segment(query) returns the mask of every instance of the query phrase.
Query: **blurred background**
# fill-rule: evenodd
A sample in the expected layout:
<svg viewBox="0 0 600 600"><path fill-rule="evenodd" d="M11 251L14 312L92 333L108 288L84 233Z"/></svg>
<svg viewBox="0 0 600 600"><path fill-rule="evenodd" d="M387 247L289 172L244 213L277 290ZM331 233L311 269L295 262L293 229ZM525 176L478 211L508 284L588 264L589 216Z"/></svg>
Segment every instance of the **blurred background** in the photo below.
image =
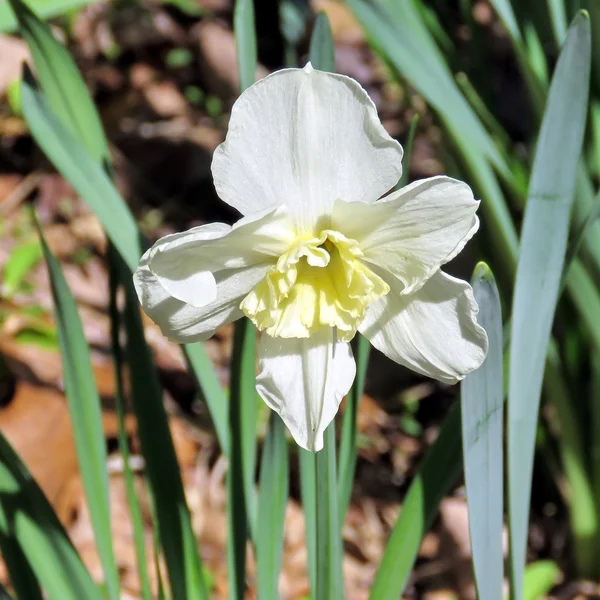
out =
<svg viewBox="0 0 600 600"><path fill-rule="evenodd" d="M102 577L78 468L69 414L63 391L63 378L48 275L27 205L34 201L48 245L60 261L79 308L103 405L103 423L109 459L113 539L125 599L140 599L133 540L118 446L108 308L107 242L101 224L65 180L56 173L33 142L21 113L17 81L30 51L13 32L14 23L5 2L0 3L0 143L0 365L0 428L38 480L94 577ZM239 92L231 0L65 0L38 3L76 60L98 107L111 147L117 185L149 240L210 221L234 222L238 215L216 197L210 173L211 154L225 136L230 109ZM366 600L385 545L419 461L434 440L459 390L414 375L373 351L358 415L358 460L351 504L343 531L345 580L348 600ZM443 173L463 177L481 197L482 181L473 179L460 141L461 121L448 131L443 108L430 109L430 100L385 52L385 41L372 26L365 29L347 4L331 0L255 0L259 63L256 78L283 67L305 65L315 14L326 11L333 31L337 71L355 78L368 91L388 132L404 144L415 124L408 181ZM539 117L531 87L524 79L511 37L487 0L410 2L454 81L508 158L512 176L502 184L512 198L510 213L518 227ZM227 598L225 463L204 404L198 397L181 349L163 338L156 326L145 318L145 331L165 388L165 401L195 531L215 598ZM551 403L542 406L528 545L528 559L547 562L553 599L600 597L598 586L571 560L573 542L560 445L560 424ZM424 537L405 597L425 600L474 599L466 502L461 478L443 500L431 531ZM305 598L309 592L303 515L299 500L298 458L291 442L290 485L280 590L285 600ZM555 23L544 0L518 2L519 18L535 35L529 62L542 84L558 53ZM486 258L497 271L504 306L509 305L512 269L494 240L494 227L483 211L482 232L447 270L468 280L477 259ZM585 335L571 327L573 308L561 307L570 373L584 396L592 384ZM224 386L228 385L233 327L225 326L205 346ZM152 556L152 513L140 474L136 478L147 535L148 556ZM142 470L134 417L126 420L136 469ZM266 428L268 410L261 404L260 437ZM250 557L248 598L254 598ZM6 569L0 564L0 582L7 583Z"/></svg>

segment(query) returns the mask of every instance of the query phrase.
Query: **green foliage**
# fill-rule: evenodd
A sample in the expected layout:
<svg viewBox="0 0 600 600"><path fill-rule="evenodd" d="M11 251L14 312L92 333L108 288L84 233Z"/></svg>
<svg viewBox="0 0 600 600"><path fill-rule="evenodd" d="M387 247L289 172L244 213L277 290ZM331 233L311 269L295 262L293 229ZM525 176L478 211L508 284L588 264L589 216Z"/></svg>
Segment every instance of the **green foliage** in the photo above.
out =
<svg viewBox="0 0 600 600"><path fill-rule="evenodd" d="M4 266L2 275L3 279L2 284L2 292L5 297L12 297L19 289L23 281L42 258L42 249L38 240L30 240L18 244L12 249L9 257Z"/></svg>
<svg viewBox="0 0 600 600"><path fill-rule="evenodd" d="M389 539L371 590L370 600L395 600L401 596L407 584L423 538L435 516L441 499L449 492L459 475L461 466L461 422L460 407L457 403L446 418L435 442L429 449L417 471L403 502L400 514L395 524Z"/></svg>
<svg viewBox="0 0 600 600"><path fill-rule="evenodd" d="M500 599L502 576L502 352L510 345L508 448L510 563L513 600L529 600L548 593L560 573L556 564L542 561L525 568L529 502L541 390L558 420L559 487L569 512L576 570L584 576L597 576L600 547L600 454L595 446L600 412L597 392L600 379L600 206L594 188L600 174L600 59L589 48L598 46L598 3L584 2L592 14L593 40L587 13L573 14L573 2L546 0L543 10L527 10L511 0L491 0L506 29L529 96L531 129L528 144L537 139L534 166L505 129L478 61L486 63L486 48L468 2L460 4L479 57L465 64L436 7L417 0L345 0L395 80L424 97L445 132L444 143L453 169L473 186L482 200L480 246L498 275L499 294L488 266L480 266L474 276L474 292L480 306L479 320L488 332L491 350L482 368L464 380L460 407L455 404L412 480L374 582L371 597L375 600L398 599L407 585L422 539L435 516L440 501L456 482L464 459L475 576L481 600ZM116 369L120 443L144 600L151 598L139 504L135 494L124 425L123 368L130 368L132 398L155 518L156 563L163 553L169 576L168 586L159 580L158 598L209 598L209 587L191 526L155 366L146 343L131 275L145 246L133 217L114 185L108 145L95 106L70 54L22 0L10 0L21 33L30 46L40 86L27 70L18 102L33 136L45 154L99 218L110 240L112 344ZM118 581L110 536L105 461L98 398L75 305L58 264L45 245L27 241L18 246L5 266L3 292L12 295L44 253L50 269L67 393L86 494L106 579L103 592L93 583L40 490L4 438L0 437L0 545L18 600L97 600L118 597ZM221 448L228 459L229 597L240 600L245 595L247 539L256 551L259 598L277 598L289 473L285 426L272 414L262 450L258 495L255 478L258 435L258 401L254 386L256 331L245 319L236 325L230 399L225 393L201 343L186 347L188 362L212 417ZM357 417L369 356L369 345L360 335L355 346L357 378L347 400L337 461L334 423L325 432L325 449L316 455L300 451L301 491L305 514L308 570L313 598L337 600L343 596L341 527L350 501L356 461ZM237 0L234 21L241 91L254 83L257 49L253 0ZM295 2L283 2L280 12L287 64L294 64L308 16ZM327 15L319 14L314 22L309 58L316 69L335 71L334 45ZM81 0L32 0L31 7L42 16L52 16L86 3ZM186 92L216 119L223 117L223 101L191 85ZM511 323L502 339L500 298L509 299L515 286ZM186 67L193 56L183 47L165 55L169 68ZM402 185L407 184L409 158L417 123L416 117L408 130ZM8 3L0 1L0 31L16 26ZM597 390L582 408L588 385L579 379L591 371ZM168 0L188 15L200 14L189 0ZM548 90L549 67L565 41ZM412 412L404 422L417 434L420 427ZM126 294L124 314L118 308L117 288ZM596 79L588 112L590 67ZM567 351L564 339L575 340L576 357ZM519 250L517 233L522 209L524 216ZM127 334L124 353L119 334Z"/></svg>
<svg viewBox="0 0 600 600"><path fill-rule="evenodd" d="M34 580L23 581L33 573L50 600L103 600L103 596L91 578L49 503L36 482L4 436L0 434L0 544L5 560L8 552L7 565L17 570L11 578L23 593L23 599L34 600L39 596L39 589ZM28 566L21 570L24 561Z"/></svg>
<svg viewBox="0 0 600 600"><path fill-rule="evenodd" d="M95 0L29 0L29 5L41 18L45 19L55 17L85 6L92 3ZM0 33L7 33L14 32L19 26L18 20L15 15L11 7L11 0L0 0Z"/></svg>
<svg viewBox="0 0 600 600"><path fill-rule="evenodd" d="M511 545L511 577L515 599L522 597L525 558L535 434L545 361L565 257L571 207L574 197L577 166L581 150L587 113L591 43L589 19L585 13L580 13L573 22L553 76L536 151L521 237L521 249L517 271L512 316L508 414L508 466Z"/></svg>
<svg viewBox="0 0 600 600"><path fill-rule="evenodd" d="M277 599L279 574L281 569L284 537L284 525L288 493L288 480L289 476L287 443L285 436L285 427L280 417L271 410L267 434L263 449L260 471L260 494L258 500L258 514L256 544L257 566L257 581L258 597Z"/></svg>
<svg viewBox="0 0 600 600"><path fill-rule="evenodd" d="M64 382L73 429L77 456L97 547L102 565L109 597L113 600L119 599L119 579L112 544L108 486L107 459L102 420L102 411L91 364L89 350L78 313L76 303L69 289L59 264L48 248L40 231L41 245L49 273L58 329L60 348L63 361Z"/></svg>
<svg viewBox="0 0 600 600"><path fill-rule="evenodd" d="M464 471L469 513L469 523L475 579L480 600L501 600L503 596L503 558L502 539L503 517L503 402L504 398L502 320L499 293L492 273L486 263L481 263L476 267L472 280L474 295L480 309L478 321L488 334L489 346L487 358L481 368L467 376L462 384L461 403Z"/></svg>

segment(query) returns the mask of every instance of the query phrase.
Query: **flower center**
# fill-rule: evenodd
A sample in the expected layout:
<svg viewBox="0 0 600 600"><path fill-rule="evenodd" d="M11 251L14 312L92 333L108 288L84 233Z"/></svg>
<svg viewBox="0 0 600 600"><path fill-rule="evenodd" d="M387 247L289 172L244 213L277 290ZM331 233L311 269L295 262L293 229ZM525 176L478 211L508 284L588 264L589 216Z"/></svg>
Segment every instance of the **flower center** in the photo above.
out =
<svg viewBox="0 0 600 600"><path fill-rule="evenodd" d="M389 286L359 260L364 256L357 243L334 230L323 230L318 237L297 237L286 253L280 256L276 264L270 268L265 277L243 300L240 307L260 331L265 330L270 336L288 338L305 338L324 327L336 327L339 340L349 341L355 334L371 303L389 292Z"/></svg>

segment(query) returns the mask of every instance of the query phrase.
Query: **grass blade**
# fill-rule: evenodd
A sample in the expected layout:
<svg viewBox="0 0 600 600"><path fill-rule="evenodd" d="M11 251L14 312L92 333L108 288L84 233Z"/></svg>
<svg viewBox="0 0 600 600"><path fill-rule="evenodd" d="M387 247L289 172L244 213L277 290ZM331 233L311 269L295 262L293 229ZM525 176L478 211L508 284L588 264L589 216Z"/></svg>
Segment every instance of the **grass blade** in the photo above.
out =
<svg viewBox="0 0 600 600"><path fill-rule="evenodd" d="M341 537L339 525L336 470L335 423L331 423L324 432L324 446L322 450L316 453L316 467L315 471L316 483L316 591L315 598L321 598L329 600L341 600L344 596L342 580L342 558Z"/></svg>
<svg viewBox="0 0 600 600"><path fill-rule="evenodd" d="M71 131L88 150L88 155L106 170L111 171L108 145L99 116L79 71L68 51L58 42L46 24L40 21L32 11L20 0L10 0L18 14L21 32L31 48L44 95L51 110ZM107 210L102 210L97 194L91 189L77 189L100 219L112 240L124 255L131 269L135 268L141 252L138 244L136 251L122 252L129 247L127 236L133 235L133 241L140 237L134 229L135 225L124 202L113 188L106 197ZM190 364L207 403L222 447L227 449L227 399L218 381L211 363L200 344L186 345L186 351ZM119 203L122 208L114 214L117 221L123 219L129 226L122 231L114 226L111 215L112 210ZM53 146L60 145L60 140L37 139L47 154ZM36 137L36 129L29 123L32 133ZM99 187L106 193L106 181ZM68 173L60 171L73 183Z"/></svg>
<svg viewBox="0 0 600 600"><path fill-rule="evenodd" d="M365 30L371 43L383 53L402 76L417 88L442 117L448 127L459 130L464 142L473 145L499 169L509 171L494 143L479 121L458 89L448 68L445 59L429 33L412 1L398 2L391 2L360 0L345 0Z"/></svg>
<svg viewBox="0 0 600 600"><path fill-rule="evenodd" d="M309 54L312 65L315 69L335 73L335 55L334 44L329 20L325 12L320 12L316 18L310 42L310 49Z"/></svg>
<svg viewBox="0 0 600 600"><path fill-rule="evenodd" d="M521 251L517 271L512 320L508 420L508 471L509 489L510 557L512 592L516 600L523 599L523 573L526 556L526 547L535 433L545 361L566 250L570 211L574 194L577 164L580 155L587 112L590 66L590 28L587 13L579 13L571 26L553 77L537 147L522 231Z"/></svg>
<svg viewBox="0 0 600 600"><path fill-rule="evenodd" d="M358 333L354 353L357 371L355 380L346 400L346 405L344 410L342 430L338 460L339 471L338 476L338 499L339 505L338 512L341 532L344 523L347 510L350 503L355 471L357 455L356 441L357 435L357 420L359 403L363 393L370 352L370 344L368 340Z"/></svg>
<svg viewBox="0 0 600 600"><path fill-rule="evenodd" d="M228 501L228 545L229 597L233 600L243 600L245 592L246 541L250 518L249 514L255 505L247 494L254 493L254 470L256 449L257 397L255 386L256 362L256 330L251 322L244 318L236 322L231 370L231 394L229 408L230 438L229 470L227 479Z"/></svg>
<svg viewBox="0 0 600 600"><path fill-rule="evenodd" d="M256 540L257 560L258 597L275 600L279 597L278 590L279 573L281 568L284 537L284 524L288 493L289 476L288 467L288 452L283 421L275 412L271 411L268 429L263 450L260 474L260 492L258 510L257 536Z"/></svg>
<svg viewBox="0 0 600 600"><path fill-rule="evenodd" d="M108 164L109 156L108 146L98 114L85 84L74 61L65 47L59 43L52 33L49 26L38 18L22 0L9 0L19 23L19 30L30 48L42 89L51 109L61 122L69 128L72 134L82 142L93 159L103 166Z"/></svg>
<svg viewBox="0 0 600 600"><path fill-rule="evenodd" d="M4 436L0 432L0 522L3 534L20 547L39 582L50 600L103 600L103 595L91 578L50 505L39 487Z"/></svg>
<svg viewBox="0 0 600 600"><path fill-rule="evenodd" d="M140 592L142 600L152 600L152 591L147 568L147 562L145 546L145 534L142 514L135 490L134 477L130 464L130 457L128 436L125 423L125 414L123 372L125 364L120 342L121 316L117 302L117 292L119 288L119 268L120 260L112 244L109 248L109 312L111 324L111 342L115 379L115 405L118 422L118 438L119 448L123 462L123 474L127 501L131 519L136 556L137 570L140 583Z"/></svg>
<svg viewBox="0 0 600 600"><path fill-rule="evenodd" d="M131 214L110 180L98 163L88 154L85 147L55 115L44 96L37 87L30 72L26 70L24 79L21 86L22 104L24 115L33 136L44 152L60 173L69 181L98 217L106 229L107 233L125 260L130 269L135 269L141 254L138 229Z"/></svg>
<svg viewBox="0 0 600 600"><path fill-rule="evenodd" d="M476 267L473 277L473 291L479 306L478 321L488 334L489 348L487 358L480 368L466 377L461 386L463 456L469 515L469 524L475 580L480 600L503 600L503 558L502 539L503 517L503 401L504 397L503 380L503 349L501 308L499 295L492 272L484 262Z"/></svg>
<svg viewBox="0 0 600 600"><path fill-rule="evenodd" d="M229 455L230 438L228 421L229 407L229 399L220 383L212 363L201 343L186 344L184 347L187 359L195 378L202 396L208 408L223 454Z"/></svg>
<svg viewBox="0 0 600 600"><path fill-rule="evenodd" d="M564 0L547 0L548 7L553 33L557 46L560 47L564 42L567 31L567 26L566 9Z"/></svg>
<svg viewBox="0 0 600 600"><path fill-rule="evenodd" d="M538 600L541 598L545 598L554 586L560 579L561 575L561 571L558 565L554 561L545 560L543 561L538 561L529 565L525 571L524 584L524 600Z"/></svg>
<svg viewBox="0 0 600 600"><path fill-rule="evenodd" d="M30 0L29 4L36 12L41 17L45 19L55 17L69 12L75 9L91 4L94 0L52 0L52 3L45 0ZM5 0L0 0L0 33L9 33L15 31L18 26L18 21L11 9L9 1Z"/></svg>
<svg viewBox="0 0 600 600"><path fill-rule="evenodd" d="M504 179L513 180L510 171L494 142L459 91L444 58L421 20L418 11L410 0L402 2L359 0L345 0L364 29L372 45L382 54L404 79L418 90L438 113L450 137L458 149L481 198L483 217L488 224L495 253L505 272L500 273L506 282L512 281L518 246L516 231L502 192L491 166L495 166Z"/></svg>
<svg viewBox="0 0 600 600"><path fill-rule="evenodd" d="M462 453L460 404L456 403L444 421L437 439L427 452L404 499L401 511L390 536L374 581L370 596L371 600L397 600L402 594L407 584L423 538L434 518L441 500L450 490L460 474Z"/></svg>
<svg viewBox="0 0 600 600"><path fill-rule="evenodd" d="M127 334L126 357L130 368L133 407L138 423L138 435L146 465L146 472L151 488L161 541L168 570L172 596L174 600L204 599L208 597L202 575L200 559L185 498L178 465L163 403L160 385L150 352L145 342L138 301L128 270L122 264L121 279L124 286L126 299L124 321Z"/></svg>
<svg viewBox="0 0 600 600"><path fill-rule="evenodd" d="M240 81L240 91L243 92L255 82L255 77L257 61L257 50L255 24L254 9L254 4L253 0L236 0L234 15L234 30L236 42L238 68Z"/></svg>
<svg viewBox="0 0 600 600"><path fill-rule="evenodd" d="M307 567L309 578L311 594L315 595L317 587L316 579L317 577L317 548L316 493L316 457L314 453L301 449L299 450L300 470L300 484L305 525L305 532L308 561Z"/></svg>
<svg viewBox="0 0 600 600"><path fill-rule="evenodd" d="M510 0L491 0L490 3L497 13L510 35L513 41L520 43L522 38L518 23L513 10L512 5Z"/></svg>
<svg viewBox="0 0 600 600"><path fill-rule="evenodd" d="M119 579L112 542L109 501L106 445L102 424L102 412L91 363L88 346L77 310L77 306L64 277L59 263L52 254L39 230L42 247L49 273L61 352L65 388L73 430L77 457L97 548L104 573L106 586L110 597L114 600L119 599Z"/></svg>
<svg viewBox="0 0 600 600"><path fill-rule="evenodd" d="M573 396L565 381L562 371L558 347L552 339L549 347L544 385L545 395L556 411L557 420L560 424L560 441L559 448L566 481L567 506L569 513L571 531L573 536L572 551L578 575L583 577L594 578L597 565L595 554L596 538L598 531L598 517L595 503L592 479L587 471L589 461L584 443L584 432L578 419L579 415L571 406Z"/></svg>
<svg viewBox="0 0 600 600"><path fill-rule="evenodd" d="M25 555L15 539L11 537L4 516L2 509L0 507L0 551L6 566L10 582L18 598L25 600L43 600L43 596L34 572L29 564ZM4 597L0 592L0 600ZM7 595L6 598L12 598Z"/></svg>

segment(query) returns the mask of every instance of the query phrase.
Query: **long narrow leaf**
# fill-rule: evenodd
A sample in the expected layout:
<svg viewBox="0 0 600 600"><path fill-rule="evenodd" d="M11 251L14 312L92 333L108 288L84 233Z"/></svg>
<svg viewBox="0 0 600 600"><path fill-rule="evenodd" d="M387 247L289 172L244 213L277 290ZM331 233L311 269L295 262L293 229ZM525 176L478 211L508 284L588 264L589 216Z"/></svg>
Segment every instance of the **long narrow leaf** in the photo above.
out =
<svg viewBox="0 0 600 600"><path fill-rule="evenodd" d="M49 503L39 487L4 436L0 432L0 523L3 534L18 544L44 590L50 600L103 600L103 596L91 578Z"/></svg>
<svg viewBox="0 0 600 600"><path fill-rule="evenodd" d="M345 0L365 29L372 43L383 52L398 71L414 85L452 128L459 128L464 139L472 144L501 170L508 170L495 145L458 90L442 54L435 44L420 17L417 9L410 0L402 2L370 2L366 0Z"/></svg>
<svg viewBox="0 0 600 600"><path fill-rule="evenodd" d="M268 430L263 449L260 474L260 493L258 507L258 517L256 547L257 551L257 564L258 598L278 599L278 582L282 561L285 515L288 496L288 452L283 421L275 412L271 412Z"/></svg>
<svg viewBox="0 0 600 600"><path fill-rule="evenodd" d="M145 546L145 533L140 504L135 491L134 477L130 464L129 444L125 421L126 412L124 398L124 372L125 362L120 342L121 316L118 306L117 295L120 286L119 281L119 266L121 259L117 256L112 244L109 248L109 312L111 323L111 343L115 376L115 406L118 422L118 439L123 465L123 474L128 505L132 524L133 536L136 553L137 570L140 583L140 594L143 600L152 600L152 591L149 578Z"/></svg>
<svg viewBox="0 0 600 600"><path fill-rule="evenodd" d="M72 134L82 141L92 158L101 164L109 160L108 146L98 114L85 84L74 61L64 46L58 42L52 33L49 26L38 18L22 0L9 0L19 22L19 30L29 46L41 86L52 110L61 122L69 127Z"/></svg>
<svg viewBox="0 0 600 600"><path fill-rule="evenodd" d="M493 276L486 264L480 263L473 274L473 291L479 306L478 321L488 334L489 348L486 360L478 370L468 375L462 384L461 399L463 456L469 515L469 526L475 579L480 600L501 600L503 596L503 558L502 539L503 517L503 401L504 397L503 380L503 351L501 305L497 287Z"/></svg>
<svg viewBox="0 0 600 600"><path fill-rule="evenodd" d="M317 575L317 549L316 492L316 457L314 453L301 449L299 450L300 468L300 485L305 525L305 532L308 561L307 567L309 578L311 593L315 595L317 587L316 581Z"/></svg>
<svg viewBox="0 0 600 600"><path fill-rule="evenodd" d="M187 359L210 414L222 452L227 456L230 448L228 420L229 406L229 399L220 383L212 363L201 342L184 345Z"/></svg>
<svg viewBox="0 0 600 600"><path fill-rule="evenodd" d="M41 22L31 10L20 0L11 0L19 18L21 32L30 46L43 91L50 109L87 149L89 158L95 159L99 166L110 171L108 144L97 112L77 67L69 53L55 38L47 25ZM86 188L79 187L78 191L101 220L111 239L124 256L131 270L135 267L141 253L141 247L136 243L136 252L129 251L131 241L136 241L140 236L131 224L133 220L125 204L113 187L104 197L107 205L105 211L101 202L102 196L97 191L106 192L106 180L99 188L92 179ZM209 358L200 344L192 344L185 347L189 361L212 417L222 447L227 453L227 399L219 383ZM30 128L45 152L52 152L56 146L64 147L61 141L45 135L48 131L30 124ZM64 160L60 162L71 171L60 170L68 178L74 167ZM114 221L118 223L122 218L128 226L124 228L116 228ZM76 163L81 153L73 146L73 157ZM30 1L31 5L43 8L41 1L34 2ZM38 139L36 133L45 137ZM117 212L111 209L118 205Z"/></svg>
<svg viewBox="0 0 600 600"><path fill-rule="evenodd" d="M95 0L30 0L29 4L41 18L52 18L69 12L72 10L90 4ZM8 33L14 31L18 26L18 22L11 8L8 0L0 0L0 33Z"/></svg>
<svg viewBox="0 0 600 600"><path fill-rule="evenodd" d="M231 371L231 393L229 409L230 437L231 441L227 482L228 498L228 533L229 597L233 600L243 600L245 593L245 576L247 532L249 524L249 504L247 492L254 482L254 460L256 448L256 415L255 364L256 330L250 320L242 319L236 323ZM247 402L254 403L252 412L246 420Z"/></svg>
<svg viewBox="0 0 600 600"><path fill-rule="evenodd" d="M105 582L110 597L115 600L119 597L119 579L112 542L109 501L106 445L103 432L100 399L97 391L87 343L74 299L63 275L60 265L49 249L40 230L40 239L50 278L63 366L63 377L73 429L76 451L97 548L105 576Z"/></svg>
<svg viewBox="0 0 600 600"><path fill-rule="evenodd" d="M418 12L411 1L395 2L388 0L345 0L365 30L372 45L382 53L399 74L420 91L428 103L437 110L450 137L456 144L482 199L482 211L489 228L495 252L505 268L504 281L512 280L517 253L518 243L516 232L501 189L491 167L492 163L506 180L511 178L508 168L494 143L458 89L443 57L420 18Z"/></svg>
<svg viewBox="0 0 600 600"><path fill-rule="evenodd" d="M26 557L21 548L14 538L10 534L3 512L0 508L0 551L8 572L10 582L12 587L19 598L30 600L43 600L42 592L33 570L29 564ZM0 599L3 597L0 593Z"/></svg>
<svg viewBox="0 0 600 600"><path fill-rule="evenodd" d="M526 556L526 547L535 433L544 367L566 250L570 211L574 194L577 165L581 149L587 110L590 68L590 24L586 13L579 13L571 26L553 77L536 152L523 226L521 246L513 305L509 386L508 453L509 509L512 591L516 600L523 598L523 573Z"/></svg>
<svg viewBox="0 0 600 600"><path fill-rule="evenodd" d="M461 424L460 405L457 403L446 418L435 442L427 452L419 468L404 500L401 511L389 539L371 591L370 600L397 600L402 594L407 584L423 538L434 518L441 500L448 493L458 477L461 469Z"/></svg>
<svg viewBox="0 0 600 600"><path fill-rule="evenodd" d="M320 12L317 16L311 37L309 54L311 62L314 68L324 71L335 72L335 55L333 39L331 29L326 12Z"/></svg>
<svg viewBox="0 0 600 600"><path fill-rule="evenodd" d="M347 397L344 413L338 460L339 471L338 476L338 498L339 506L338 510L341 532L351 498L357 457L357 450L356 445L358 409L364 388L370 350L370 342L358 333L355 349L356 373L355 381Z"/></svg>
<svg viewBox="0 0 600 600"><path fill-rule="evenodd" d="M132 216L108 177L96 161L86 152L86 148L54 114L44 96L37 87L30 72L26 71L21 87L22 103L23 111L32 134L42 149L57 169L73 186L99 218L106 229L109 236L123 257L130 269L135 269L141 254L138 229Z"/></svg>
<svg viewBox="0 0 600 600"><path fill-rule="evenodd" d="M237 58L240 81L240 91L243 92L254 83L257 61L257 49L253 0L236 0L234 18L234 31L236 40Z"/></svg>
<svg viewBox="0 0 600 600"><path fill-rule="evenodd" d="M165 556L173 600L204 599L208 597L204 584L196 541L192 528L172 439L162 399L161 389L149 350L145 342L138 301L129 273L123 264L121 280L125 288L126 303L124 320L127 336L126 355L131 374L131 384L133 405L138 424L138 435L146 465L146 470L151 489L160 535L160 540Z"/></svg>
<svg viewBox="0 0 600 600"><path fill-rule="evenodd" d="M341 537L339 523L336 472L335 431L335 424L331 423L324 432L324 448L316 454L316 467L315 471L316 483L316 589L315 598L321 598L329 600L341 600L344 596L342 582L342 560Z"/></svg>
<svg viewBox="0 0 600 600"><path fill-rule="evenodd" d="M258 407L258 396L255 390L256 332L253 326L245 320L236 324L236 329L244 329L239 338L245 344L243 349L234 348L234 357L243 358L244 364L240 365L232 364L232 383L240 386L231 397L232 403L234 398L240 403L238 407L230 407L230 428L234 429L241 437L241 456L232 459L230 466L239 466L242 470L246 518L253 539L256 539L256 496L255 483ZM253 0L236 0L234 19L234 30L236 41L238 67L240 82L240 92L243 92L254 83L257 61L257 47ZM240 382L234 381L234 372L245 379ZM239 422L234 424L231 419L231 415L237 415ZM240 502L238 497L233 501Z"/></svg>

